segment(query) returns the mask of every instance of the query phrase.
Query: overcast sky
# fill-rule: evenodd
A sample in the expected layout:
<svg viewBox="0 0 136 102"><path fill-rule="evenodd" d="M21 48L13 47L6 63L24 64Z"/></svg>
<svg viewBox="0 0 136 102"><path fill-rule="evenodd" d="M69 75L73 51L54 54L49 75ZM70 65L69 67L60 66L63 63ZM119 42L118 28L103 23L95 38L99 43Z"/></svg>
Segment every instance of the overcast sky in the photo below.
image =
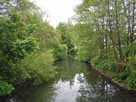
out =
<svg viewBox="0 0 136 102"><path fill-rule="evenodd" d="M33 3L36 3L42 10L43 11L47 12L48 16L49 14L49 19L48 19L51 25L55 26L60 22L67 22L68 18L69 18L74 15L74 11L73 10L77 5L81 3L82 0L32 0L30 0L35 2Z"/></svg>

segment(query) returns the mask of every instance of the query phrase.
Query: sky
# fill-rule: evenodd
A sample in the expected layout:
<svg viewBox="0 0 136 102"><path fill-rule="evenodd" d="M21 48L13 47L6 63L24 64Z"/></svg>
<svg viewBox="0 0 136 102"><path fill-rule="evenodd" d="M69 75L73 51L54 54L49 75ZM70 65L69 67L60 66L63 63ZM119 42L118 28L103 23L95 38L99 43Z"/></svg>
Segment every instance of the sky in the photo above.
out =
<svg viewBox="0 0 136 102"><path fill-rule="evenodd" d="M72 17L74 14L74 9L77 5L81 3L82 0L30 0L32 1L39 7L40 7L42 11L47 13L48 15L48 21L49 21L51 25L55 27L59 22L67 22L68 18Z"/></svg>

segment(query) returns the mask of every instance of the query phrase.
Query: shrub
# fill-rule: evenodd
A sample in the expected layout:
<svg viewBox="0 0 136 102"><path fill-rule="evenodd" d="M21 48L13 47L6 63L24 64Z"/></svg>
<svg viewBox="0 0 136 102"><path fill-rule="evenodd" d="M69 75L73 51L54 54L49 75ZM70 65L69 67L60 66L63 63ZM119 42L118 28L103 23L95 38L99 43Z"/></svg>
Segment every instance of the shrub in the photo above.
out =
<svg viewBox="0 0 136 102"><path fill-rule="evenodd" d="M76 57L76 60L84 62L90 62L91 59L90 58L89 52L84 49L78 49Z"/></svg>
<svg viewBox="0 0 136 102"><path fill-rule="evenodd" d="M133 71L129 77L127 78L128 84L129 87L132 88L136 89L136 71Z"/></svg>
<svg viewBox="0 0 136 102"><path fill-rule="evenodd" d="M110 60L109 59L97 56L96 57L92 59L92 61L96 66L98 68L104 70L108 70L112 71L112 63L114 63Z"/></svg>
<svg viewBox="0 0 136 102"><path fill-rule="evenodd" d="M0 81L0 96L3 96L11 93L14 89L13 85L12 84L8 84L8 83L4 81Z"/></svg>
<svg viewBox="0 0 136 102"><path fill-rule="evenodd" d="M59 44L58 46L54 48L53 52L55 60L58 60L56 61L61 60L65 60L67 57L67 46L64 44Z"/></svg>
<svg viewBox="0 0 136 102"><path fill-rule="evenodd" d="M51 52L52 51L48 51L44 52L39 52L35 54L33 54L25 58L22 62L21 67L24 67L26 69L30 76L30 77L28 78L33 79L37 81L37 79L39 83L52 81L54 78L56 74L55 67L54 68L53 63L54 61L53 56Z"/></svg>

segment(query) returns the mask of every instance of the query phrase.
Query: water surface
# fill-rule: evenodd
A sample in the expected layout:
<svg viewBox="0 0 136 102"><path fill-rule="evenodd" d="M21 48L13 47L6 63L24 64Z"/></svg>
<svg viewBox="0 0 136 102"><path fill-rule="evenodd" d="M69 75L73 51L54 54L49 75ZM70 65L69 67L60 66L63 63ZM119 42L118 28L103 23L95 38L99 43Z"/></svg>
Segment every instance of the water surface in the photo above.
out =
<svg viewBox="0 0 136 102"><path fill-rule="evenodd" d="M61 62L57 64L57 69L59 73L56 77L56 79L54 83L49 85L43 85L36 87L32 87L19 90L18 94L13 97L8 101L11 102L136 102L136 96L125 91L121 90L116 86L111 83L111 82L99 75L88 66L87 64L74 62L70 61L66 61L68 62Z"/></svg>

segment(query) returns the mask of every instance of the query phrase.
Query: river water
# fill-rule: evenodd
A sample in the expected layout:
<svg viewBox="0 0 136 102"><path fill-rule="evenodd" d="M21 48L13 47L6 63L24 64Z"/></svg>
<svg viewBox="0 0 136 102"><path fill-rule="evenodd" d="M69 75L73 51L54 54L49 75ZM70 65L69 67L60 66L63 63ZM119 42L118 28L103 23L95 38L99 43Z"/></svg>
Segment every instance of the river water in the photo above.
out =
<svg viewBox="0 0 136 102"><path fill-rule="evenodd" d="M59 73L56 77L56 78L55 82L49 85L43 85L36 87L25 88L20 90L19 91L16 95L9 99L9 102L136 102L136 96L120 89L116 86L114 85L108 80L99 75L86 64L82 63L79 63L71 61L66 61L68 62L61 62L57 63L57 69Z"/></svg>

